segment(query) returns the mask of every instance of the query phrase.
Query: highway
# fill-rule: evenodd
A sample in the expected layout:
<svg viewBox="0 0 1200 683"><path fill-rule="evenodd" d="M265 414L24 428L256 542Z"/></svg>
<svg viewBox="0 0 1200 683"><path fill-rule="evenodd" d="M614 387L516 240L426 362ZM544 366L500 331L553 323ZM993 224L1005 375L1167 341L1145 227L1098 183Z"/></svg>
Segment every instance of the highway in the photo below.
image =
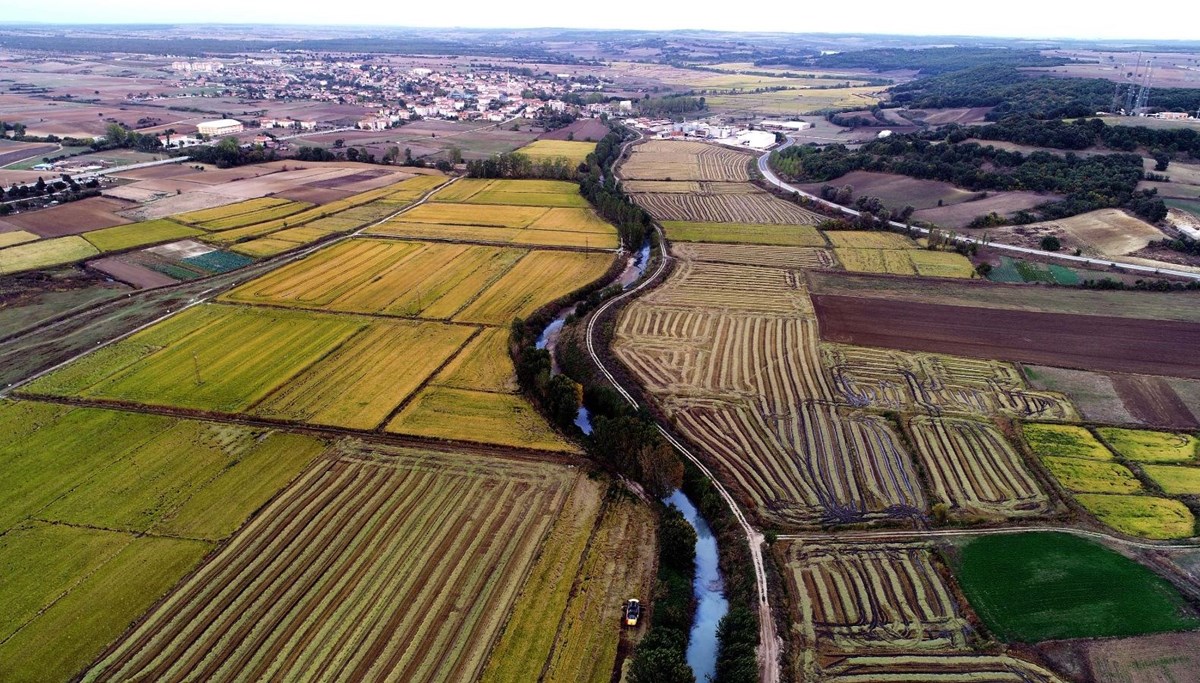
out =
<svg viewBox="0 0 1200 683"><path fill-rule="evenodd" d="M1125 270L1152 275L1167 275L1200 282L1200 273L1166 268L1160 268L1117 261L1065 254L1018 246L983 241L973 237L958 235L954 241L964 244L977 244L990 249L1017 254L1026 254L1094 267L1118 267ZM786 142L773 150L768 151L758 158L758 169L766 181L779 188L788 192L796 192L820 204L854 217L861 215L859 211L831 202L793 187L777 176L769 166L769 158L772 151L780 151L793 145L796 141L788 135ZM889 220L889 225L894 229L902 231L911 230L923 235L929 235L929 230Z"/></svg>

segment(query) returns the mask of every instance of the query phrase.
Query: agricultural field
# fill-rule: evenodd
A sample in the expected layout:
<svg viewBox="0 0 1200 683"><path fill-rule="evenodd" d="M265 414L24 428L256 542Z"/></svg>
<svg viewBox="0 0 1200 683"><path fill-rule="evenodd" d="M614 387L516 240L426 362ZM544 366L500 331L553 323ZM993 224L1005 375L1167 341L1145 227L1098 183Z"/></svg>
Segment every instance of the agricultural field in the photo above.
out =
<svg viewBox="0 0 1200 683"><path fill-rule="evenodd" d="M882 273L898 275L916 275L928 277L975 278L974 267L967 258L957 253L918 249L916 244L906 237L895 233L876 231L869 232L853 231L830 231L825 234L833 247L837 259L846 270L851 272Z"/></svg>
<svg viewBox="0 0 1200 683"><path fill-rule="evenodd" d="M992 632L1005 640L1028 642L1067 638L1089 638L1136 635L1198 628L1200 620L1172 585L1143 566L1094 542L1063 533L1027 533L976 537L964 545L955 564L957 578L975 610Z"/></svg>
<svg viewBox="0 0 1200 683"><path fill-rule="evenodd" d="M98 255L99 251L90 243L80 236L67 236L20 244L0 249L0 275L44 268L72 263Z"/></svg>
<svg viewBox="0 0 1200 683"><path fill-rule="evenodd" d="M1112 377L1100 373L1032 365L1023 365L1023 371L1031 386L1044 390L1053 391L1067 396L1085 421L1102 423L1133 424L1140 422L1120 396Z"/></svg>
<svg viewBox="0 0 1200 683"><path fill-rule="evenodd" d="M711 95L706 97L707 106L711 111L726 114L772 116L796 116L808 114L816 114L829 109L869 108L877 104L886 92L878 86L861 86L840 88L799 88L758 93L746 93Z"/></svg>
<svg viewBox="0 0 1200 683"><path fill-rule="evenodd" d="M579 186L574 182L541 180L492 180L467 178L451 184L431 197L432 202L456 202L473 204L524 206L588 208L587 200L579 193Z"/></svg>
<svg viewBox="0 0 1200 683"><path fill-rule="evenodd" d="M670 247L671 253L682 260L791 269L796 270L833 267L835 263L831 252L826 249L811 247L793 247L766 245L698 242L673 242Z"/></svg>
<svg viewBox="0 0 1200 683"><path fill-rule="evenodd" d="M547 535L582 474L561 465L379 447L352 442L304 474L202 568L187 579L84 675L84 681L162 679L185 672L209 680L242 680L246 678L344 675L351 678L445 681L471 680L479 675Z"/></svg>
<svg viewBox="0 0 1200 683"><path fill-rule="evenodd" d="M1195 516L1187 506L1176 500L1147 495L1118 495L1079 493L1074 496L1078 502L1104 524L1119 532L1132 536L1157 540L1189 538L1197 535Z"/></svg>
<svg viewBox="0 0 1200 683"><path fill-rule="evenodd" d="M732 244L750 244L822 248L827 246L822 234L810 225L788 225L706 222L662 221L663 228L669 240L681 242L710 242Z"/></svg>
<svg viewBox="0 0 1200 683"><path fill-rule="evenodd" d="M314 207L312 203L291 201L283 198L265 197L231 204L220 207L190 212L173 217L174 220L198 227L208 231L217 231L240 227L283 218Z"/></svg>
<svg viewBox="0 0 1200 683"><path fill-rule="evenodd" d="M1038 243L1043 237L1052 235L1060 239L1063 249L1069 251L1080 249L1086 255L1114 257L1133 253L1146 247L1150 242L1164 239L1166 235L1156 227L1119 209L1102 209L1062 219L1019 226L1019 232L1014 228L989 229L989 235L999 242L1008 242L1031 245Z"/></svg>
<svg viewBox="0 0 1200 683"><path fill-rule="evenodd" d="M1117 453L1130 460L1149 463L1195 463L1200 456L1200 440L1190 434L1101 427L1096 431Z"/></svg>
<svg viewBox="0 0 1200 683"><path fill-rule="evenodd" d="M606 254L549 251L531 251L485 289L454 317L454 321L490 325L505 325L516 317L526 317L547 303L601 277L611 265L611 258Z"/></svg>
<svg viewBox="0 0 1200 683"><path fill-rule="evenodd" d="M919 210L961 203L977 198L977 194L942 181L919 179L903 175L865 171L852 171L829 183L818 183L796 184L797 188L819 196L823 186L828 185L839 187L851 185L854 197L877 197L887 206L898 211L907 205Z"/></svg>
<svg viewBox="0 0 1200 683"><path fill-rule="evenodd" d="M186 573L218 542L235 532L249 516L323 451L326 444L312 437L152 415L25 401L0 401L0 429L8 436L0 448L0 460L9 474L0 485L0 566L7 581L0 587L0 600L6 607L0 619L0 668L8 681L39 681L71 678Z"/></svg>
<svg viewBox="0 0 1200 683"><path fill-rule="evenodd" d="M933 500L946 505L949 516L962 519L1002 519L1043 516L1051 512L1050 499L1027 469L1020 456L994 426L988 423L959 418L916 416L907 422L910 437L929 482Z"/></svg>
<svg viewBox="0 0 1200 683"><path fill-rule="evenodd" d="M814 225L822 221L821 217L794 204L765 193L743 194L708 194L645 193L632 196L634 200L660 221L715 223L794 225Z"/></svg>
<svg viewBox="0 0 1200 683"><path fill-rule="evenodd" d="M1079 271L1056 264L1044 264L1001 256L997 264L993 266L987 277L989 281L1001 283L1040 283L1073 286L1079 284L1081 279Z"/></svg>
<svg viewBox="0 0 1200 683"><path fill-rule="evenodd" d="M572 166L576 166L584 162L587 156L595 150L596 144L592 142L580 142L560 140L540 139L532 142L516 150L516 153L522 154L536 161L560 158L566 159Z"/></svg>
<svg viewBox="0 0 1200 683"><path fill-rule="evenodd" d="M729 148L697 142L653 140L632 146L630 157L622 163L619 173L622 180L693 181L745 182L751 179L749 169L754 157L749 154Z"/></svg>
<svg viewBox="0 0 1200 683"><path fill-rule="evenodd" d="M103 253L119 251L191 237L202 234L201 230L189 227L167 220L154 220L118 226L83 233L82 237Z"/></svg>
<svg viewBox="0 0 1200 683"><path fill-rule="evenodd" d="M402 434L438 440L450 440L499 445L514 448L548 451L572 452L578 449L553 431L540 414L519 395L437 386L431 386L418 393L384 428L389 433Z"/></svg>
<svg viewBox="0 0 1200 683"><path fill-rule="evenodd" d="M397 216L368 231L369 235L445 241L536 246L560 246L593 249L616 249L617 235L613 226L602 219L589 208L566 206L509 206L439 203L427 203ZM447 190L456 190L461 181L450 186ZM530 196L556 196L529 192Z"/></svg>
<svg viewBox="0 0 1200 683"><path fill-rule="evenodd" d="M23 230L14 230L7 232L0 232L0 248L12 246L38 240L40 237L33 233Z"/></svg>
<svg viewBox="0 0 1200 683"><path fill-rule="evenodd" d="M1113 454L1084 427L1074 425L1030 423L1023 426L1023 434L1032 451L1040 457L1066 457L1102 461L1110 461L1114 459Z"/></svg>

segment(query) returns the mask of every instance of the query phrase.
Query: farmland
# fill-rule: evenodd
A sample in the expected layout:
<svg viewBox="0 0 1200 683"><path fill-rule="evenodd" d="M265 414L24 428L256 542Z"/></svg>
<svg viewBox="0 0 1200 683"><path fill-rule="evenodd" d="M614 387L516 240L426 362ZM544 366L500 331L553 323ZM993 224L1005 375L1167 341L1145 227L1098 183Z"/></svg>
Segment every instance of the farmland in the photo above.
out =
<svg viewBox="0 0 1200 683"><path fill-rule="evenodd" d="M1059 638L1078 638L1132 635L1197 628L1200 622L1173 586L1144 567L1093 542L1057 532L979 537L962 547L958 577L975 610L991 630L1002 638L1028 642ZM1056 567L1056 572L1044 571L1047 566Z"/></svg>
<svg viewBox="0 0 1200 683"><path fill-rule="evenodd" d="M67 236L20 244L0 249L0 275L43 268L75 262L99 254L98 250L82 237L76 236Z"/></svg>
<svg viewBox="0 0 1200 683"><path fill-rule="evenodd" d="M966 518L977 517L1001 519L1044 515L1050 512L1050 501L1025 466L1020 457L999 431L987 423L964 419L917 416L909 420L908 427L921 464L929 474L933 499L948 505L949 514Z"/></svg>
<svg viewBox="0 0 1200 683"><path fill-rule="evenodd" d="M478 676L547 534L580 474L557 464L512 462L466 455L376 448L350 443L337 455L314 466L195 574L188 578L85 675L83 680L159 679L185 672L215 681L267 676L328 675L341 670L352 678L458 681Z"/></svg>
<svg viewBox="0 0 1200 683"><path fill-rule="evenodd" d="M576 166L583 162L587 156L595 149L596 145L592 142L578 142L561 140L541 139L532 142L516 150L516 153L522 154L536 160L548 160L562 158L569 162L572 166Z"/></svg>
<svg viewBox="0 0 1200 683"><path fill-rule="evenodd" d="M562 181L463 179L432 195L431 202L459 202L475 204L587 208L588 204L579 193L578 184Z"/></svg>
<svg viewBox="0 0 1200 683"><path fill-rule="evenodd" d="M101 252L119 251L199 235L202 231L177 224L167 220L156 220L119 226L83 233L83 237Z"/></svg>
<svg viewBox="0 0 1200 683"><path fill-rule="evenodd" d="M0 624L0 667L8 680L41 680L71 677L199 561L216 542L232 534L252 512L308 465L325 446L312 437L158 416L22 401L0 401L0 427L9 438L0 448L0 458L8 475L2 483L4 505L0 509L0 560L6 579L0 598L7 606Z"/></svg>
<svg viewBox="0 0 1200 683"><path fill-rule="evenodd" d="M662 224L668 238L673 241L692 242L705 242L810 247L826 247L826 241L813 226L708 222L663 221Z"/></svg>
<svg viewBox="0 0 1200 683"><path fill-rule="evenodd" d="M1131 460L1152 463L1166 462L1171 463L1194 463L1200 455L1200 440L1189 434L1113 428L1099 428L1098 432L1119 454Z"/></svg>
<svg viewBox="0 0 1200 683"><path fill-rule="evenodd" d="M821 221L820 217L796 205L764 193L742 194L714 194L642 193L633 198L660 221L679 221L709 223L760 223L780 225L814 225Z"/></svg>
<svg viewBox="0 0 1200 683"><path fill-rule="evenodd" d="M432 239L444 241L537 246L555 246L594 249L614 249L617 245L616 230L588 208L576 206L573 197L572 201L554 200L550 201L540 200L512 206L485 204L431 202L408 211L368 231L370 235L416 239ZM551 198L568 196L542 192L507 191L492 193L491 198L520 197ZM442 192L456 192L467 180L452 185ZM488 181L501 182L538 183L547 181ZM468 185L467 192L477 192Z"/></svg>
<svg viewBox="0 0 1200 683"><path fill-rule="evenodd" d="M744 182L750 180L749 169L752 159L750 155L728 148L696 142L682 142L653 140L632 147L630 158L622 164L620 172L622 178L629 180L690 181L715 181Z"/></svg>

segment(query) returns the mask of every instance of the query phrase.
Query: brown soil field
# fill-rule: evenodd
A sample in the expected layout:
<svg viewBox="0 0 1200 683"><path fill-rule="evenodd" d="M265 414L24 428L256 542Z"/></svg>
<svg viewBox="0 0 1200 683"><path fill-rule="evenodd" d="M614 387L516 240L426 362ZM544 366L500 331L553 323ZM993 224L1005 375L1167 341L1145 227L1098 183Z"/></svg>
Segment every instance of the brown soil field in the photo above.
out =
<svg viewBox="0 0 1200 683"><path fill-rule="evenodd" d="M309 187L321 189L335 189L362 181L370 180L389 175L387 171L380 169L374 169L370 170L355 172L347 175L337 176L322 179L306 184Z"/></svg>
<svg viewBox="0 0 1200 683"><path fill-rule="evenodd" d="M1120 681L1124 683L1159 683L1194 680L1200 668L1200 632L1188 632L1156 635L1122 639L1085 642L1082 646L1096 681Z"/></svg>
<svg viewBox="0 0 1200 683"><path fill-rule="evenodd" d="M1165 235L1158 229L1146 222L1117 209L1103 209L1058 220L999 228L991 228L986 231L997 242L1031 246L1037 245L1044 236L1052 235L1059 238L1066 253L1078 248L1085 254L1110 257L1129 254L1145 248L1150 241L1164 239Z"/></svg>
<svg viewBox="0 0 1200 683"><path fill-rule="evenodd" d="M54 176L54 174L46 172L25 171L17 170L6 170L0 169L0 186L7 188L16 183L36 182L39 177L48 178Z"/></svg>
<svg viewBox="0 0 1200 683"><path fill-rule="evenodd" d="M110 175L120 178L134 180L149 180L169 178L177 178L199 174L205 172L196 169L195 165L187 163L178 163L116 172ZM215 170L214 166L209 169Z"/></svg>
<svg viewBox="0 0 1200 683"><path fill-rule="evenodd" d="M11 142L7 142L0 147L0 166L11 164L28 158L50 156L59 150L60 146L56 144L43 144Z"/></svg>
<svg viewBox="0 0 1200 683"><path fill-rule="evenodd" d="M1086 421L1114 424L1130 424L1139 422L1118 395L1112 379L1109 375L1087 371L1027 365L1024 369L1024 374L1035 389L1059 392L1066 395Z"/></svg>
<svg viewBox="0 0 1200 683"><path fill-rule="evenodd" d="M1132 415L1144 424L1175 429L1196 429L1200 424L1189 408L1164 377L1119 374L1112 376L1112 382L1122 402Z"/></svg>
<svg viewBox="0 0 1200 683"><path fill-rule="evenodd" d="M339 190L314 188L306 186L279 192L276 196L295 201L299 201L322 205L351 196L353 192Z"/></svg>
<svg viewBox="0 0 1200 683"><path fill-rule="evenodd" d="M1180 292L1098 291L1075 288L995 283L984 280L932 280L924 278L830 271L808 271L807 276L809 286L815 294L840 295L919 303L927 303L1003 310L1092 315L1100 313L1109 316L1200 323L1200 292Z"/></svg>
<svg viewBox="0 0 1200 683"><path fill-rule="evenodd" d="M137 288L146 288L174 284L175 280L163 274L145 267L139 264L128 262L117 257L108 257L88 262L86 265L91 268Z"/></svg>
<svg viewBox="0 0 1200 683"><path fill-rule="evenodd" d="M544 139L567 140L569 135L573 135L573 139L577 141L586 141L591 140L598 141L604 137L609 131L608 127L602 122L597 119L580 119L566 127L540 135L538 139Z"/></svg>
<svg viewBox="0 0 1200 683"><path fill-rule="evenodd" d="M919 210L913 214L913 219L931 222L943 227L960 228L965 227L975 217L993 212L1003 215L1009 215L1023 209L1030 209L1040 204L1060 199L1055 195L1030 192L1001 192L992 194L986 198L953 205Z"/></svg>
<svg viewBox="0 0 1200 683"><path fill-rule="evenodd" d="M906 205L911 205L918 209L927 209L937 207L939 199L946 205L957 204L968 201L977 194L940 181L916 179L901 175L863 171L854 171L827 183L812 183L796 186L818 196L823 185L838 187L849 185L853 187L855 197L871 196L878 197L888 206L898 211Z"/></svg>
<svg viewBox="0 0 1200 683"><path fill-rule="evenodd" d="M1193 352L1200 342L1200 324L1087 315L1063 315L917 303L884 302L876 299L825 295L814 295L813 299L823 340L869 346L933 352L1082 369L1200 378L1200 360Z"/></svg>
<svg viewBox="0 0 1200 683"><path fill-rule="evenodd" d="M40 210L11 215L6 218L6 222L44 237L53 237L77 234L97 229L130 223L131 221L116 213L131 207L129 203L105 197L94 197Z"/></svg>
<svg viewBox="0 0 1200 683"><path fill-rule="evenodd" d="M986 115L992 107L977 107L971 108L935 109L927 110L912 110L908 112L913 119L922 121L934 126L954 123L965 125L984 121Z"/></svg>

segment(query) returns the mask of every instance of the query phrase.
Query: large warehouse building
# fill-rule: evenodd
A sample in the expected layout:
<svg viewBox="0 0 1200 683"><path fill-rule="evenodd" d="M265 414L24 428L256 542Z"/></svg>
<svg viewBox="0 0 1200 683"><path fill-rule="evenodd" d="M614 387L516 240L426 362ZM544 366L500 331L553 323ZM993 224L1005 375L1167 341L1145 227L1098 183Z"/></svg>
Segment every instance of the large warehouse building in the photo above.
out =
<svg viewBox="0 0 1200 683"><path fill-rule="evenodd" d="M223 120L207 121L197 124L198 132L202 135L207 135L212 137L235 134L244 131L244 126L240 121L229 119L221 119Z"/></svg>

